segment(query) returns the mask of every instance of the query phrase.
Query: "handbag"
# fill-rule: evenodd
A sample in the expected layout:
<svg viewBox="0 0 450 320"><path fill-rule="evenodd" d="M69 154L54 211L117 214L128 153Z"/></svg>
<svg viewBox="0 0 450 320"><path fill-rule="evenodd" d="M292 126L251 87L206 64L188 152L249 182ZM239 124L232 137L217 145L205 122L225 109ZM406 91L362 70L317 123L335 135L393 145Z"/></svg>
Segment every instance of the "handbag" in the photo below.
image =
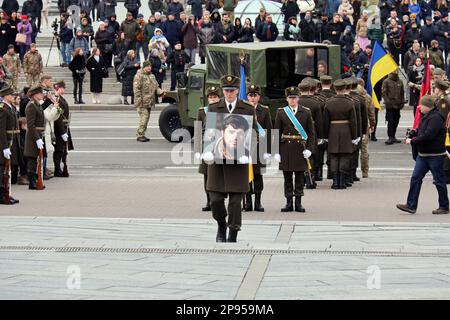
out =
<svg viewBox="0 0 450 320"><path fill-rule="evenodd" d="M119 76L122 76L125 70L124 62L122 62L118 67L116 71Z"/></svg>
<svg viewBox="0 0 450 320"><path fill-rule="evenodd" d="M22 33L17 33L15 40L17 43L21 44L25 44L27 39L27 35Z"/></svg>
<svg viewBox="0 0 450 320"><path fill-rule="evenodd" d="M108 78L109 76L108 69L105 67L103 67L102 70L102 77L104 78Z"/></svg>

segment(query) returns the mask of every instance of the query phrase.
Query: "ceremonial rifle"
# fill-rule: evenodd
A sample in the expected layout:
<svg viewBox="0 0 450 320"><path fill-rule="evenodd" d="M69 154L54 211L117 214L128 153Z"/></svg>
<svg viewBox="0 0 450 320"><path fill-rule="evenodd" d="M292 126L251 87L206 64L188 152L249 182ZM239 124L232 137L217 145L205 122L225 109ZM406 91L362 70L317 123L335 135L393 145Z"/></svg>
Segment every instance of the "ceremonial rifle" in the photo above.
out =
<svg viewBox="0 0 450 320"><path fill-rule="evenodd" d="M65 144L63 157L62 161L63 163L63 167L62 176L65 177L69 177L67 162L68 150L68 141L66 141Z"/></svg>
<svg viewBox="0 0 450 320"><path fill-rule="evenodd" d="M37 190L43 190L44 187L43 182L43 168L42 164L43 160L43 150L41 149L39 149L38 162L38 175L37 186Z"/></svg>
<svg viewBox="0 0 450 320"><path fill-rule="evenodd" d="M307 167L307 176L309 180L309 183L312 187L314 184L311 173L312 167L309 158L302 157L305 159ZM305 151L306 149L306 142L305 140L301 140L303 141L301 142L304 148Z"/></svg>
<svg viewBox="0 0 450 320"><path fill-rule="evenodd" d="M4 182L3 180L4 186L3 203L5 204L9 204L10 202L10 159L5 159L5 163Z"/></svg>

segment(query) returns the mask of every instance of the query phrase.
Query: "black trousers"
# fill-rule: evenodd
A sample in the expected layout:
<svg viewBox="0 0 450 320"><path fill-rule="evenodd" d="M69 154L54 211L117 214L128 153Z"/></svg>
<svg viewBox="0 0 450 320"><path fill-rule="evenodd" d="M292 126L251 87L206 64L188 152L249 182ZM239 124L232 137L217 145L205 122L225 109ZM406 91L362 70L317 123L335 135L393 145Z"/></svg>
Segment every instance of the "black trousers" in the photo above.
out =
<svg viewBox="0 0 450 320"><path fill-rule="evenodd" d="M284 181L284 193L286 198L291 198L294 196L298 197L299 196L303 196L304 194L303 189L304 191L304 185L305 181L304 176L304 171L283 171ZM295 181L293 181L293 177L295 173Z"/></svg>
<svg viewBox="0 0 450 320"><path fill-rule="evenodd" d="M386 113L387 129L388 137L391 138L395 138L396 134L396 131L399 123L400 117L400 109L386 109Z"/></svg>
<svg viewBox="0 0 450 320"><path fill-rule="evenodd" d="M248 194L257 194L262 193L264 185L263 182L263 175L261 174L254 174L254 178L252 182L249 184L250 188L250 192L249 190Z"/></svg>
<svg viewBox="0 0 450 320"><path fill-rule="evenodd" d="M351 170L355 170L357 169L359 165L359 160L360 150L359 148L351 154Z"/></svg>
<svg viewBox="0 0 450 320"><path fill-rule="evenodd" d="M217 222L228 216L227 224L229 229L236 230L240 230L242 223L242 206L241 208L242 193L230 193L214 192L209 192L213 217ZM225 199L229 196L228 207L228 211L225 205Z"/></svg>
<svg viewBox="0 0 450 320"><path fill-rule="evenodd" d="M207 174L205 174L207 173L203 174L204 180L204 188L207 199L207 202L210 203L210 198L209 193L206 188L207 184Z"/></svg>
<svg viewBox="0 0 450 320"><path fill-rule="evenodd" d="M137 19L137 16L139 12L139 9L135 9L137 10L129 10L127 11L131 12L134 19Z"/></svg>
<svg viewBox="0 0 450 320"><path fill-rule="evenodd" d="M37 158L28 157L27 160L27 171L28 175L31 175L36 174L37 170Z"/></svg>
<svg viewBox="0 0 450 320"><path fill-rule="evenodd" d="M348 174L350 170L351 166L352 154L350 153L331 153L327 154L329 155L330 164L329 168L332 174L336 174L341 173Z"/></svg>
<svg viewBox="0 0 450 320"><path fill-rule="evenodd" d="M83 90L82 85L83 87L83 78L81 78L73 77L73 81L74 85L73 94L75 99L82 100L82 96Z"/></svg>

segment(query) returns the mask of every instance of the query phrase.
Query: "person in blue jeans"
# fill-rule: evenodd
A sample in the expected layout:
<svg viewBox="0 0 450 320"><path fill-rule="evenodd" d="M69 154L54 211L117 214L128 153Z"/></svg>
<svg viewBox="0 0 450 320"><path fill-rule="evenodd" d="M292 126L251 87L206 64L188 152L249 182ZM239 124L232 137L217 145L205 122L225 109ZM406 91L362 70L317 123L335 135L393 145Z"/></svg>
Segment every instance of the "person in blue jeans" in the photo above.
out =
<svg viewBox="0 0 450 320"><path fill-rule="evenodd" d="M434 183L438 192L439 208L431 212L434 214L449 214L449 201L447 191L446 178L443 167L443 163L446 156L445 140L446 134L445 120L435 106L435 97L428 95L421 97L419 104L421 108L422 116L417 131L410 134L406 141L407 144L411 144L416 149L417 153L416 162L410 183L410 187L406 204L397 204L397 208L403 211L414 214L417 209L419 196L423 180L428 171L431 171Z"/></svg>
<svg viewBox="0 0 450 320"><path fill-rule="evenodd" d="M70 43L74 36L73 33L73 29L69 28L68 22L66 21L64 25L61 29L60 32L59 36L60 40L60 50L62 58L62 61L61 66L66 68L69 64L72 58L72 52L70 48Z"/></svg>

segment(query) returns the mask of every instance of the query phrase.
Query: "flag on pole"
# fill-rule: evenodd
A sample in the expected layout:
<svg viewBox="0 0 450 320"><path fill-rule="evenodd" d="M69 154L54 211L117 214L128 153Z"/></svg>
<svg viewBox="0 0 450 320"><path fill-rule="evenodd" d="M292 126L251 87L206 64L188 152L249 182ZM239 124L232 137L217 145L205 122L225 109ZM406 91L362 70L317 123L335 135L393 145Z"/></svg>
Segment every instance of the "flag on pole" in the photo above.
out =
<svg viewBox="0 0 450 320"><path fill-rule="evenodd" d="M422 82L419 101L420 101L420 97L421 98L425 95L431 94L431 78L430 65L429 52L427 47L426 65L425 72L425 76ZM421 117L420 106L418 105L416 109L415 116L414 115L413 129L415 130L417 129L420 122Z"/></svg>
<svg viewBox="0 0 450 320"><path fill-rule="evenodd" d="M393 72L398 69L398 66L390 54L386 52L382 45L377 41L374 46L373 52L369 67L368 77L366 89L369 95L371 95L374 106L378 109L381 109L381 107L377 97L374 91L374 88L377 83L387 75Z"/></svg>
<svg viewBox="0 0 450 320"><path fill-rule="evenodd" d="M240 84L239 99L242 100L246 100L247 98L246 88L245 75L245 68L242 60L240 67ZM254 177L254 174L253 167L252 163L249 163L249 183L253 181Z"/></svg>

